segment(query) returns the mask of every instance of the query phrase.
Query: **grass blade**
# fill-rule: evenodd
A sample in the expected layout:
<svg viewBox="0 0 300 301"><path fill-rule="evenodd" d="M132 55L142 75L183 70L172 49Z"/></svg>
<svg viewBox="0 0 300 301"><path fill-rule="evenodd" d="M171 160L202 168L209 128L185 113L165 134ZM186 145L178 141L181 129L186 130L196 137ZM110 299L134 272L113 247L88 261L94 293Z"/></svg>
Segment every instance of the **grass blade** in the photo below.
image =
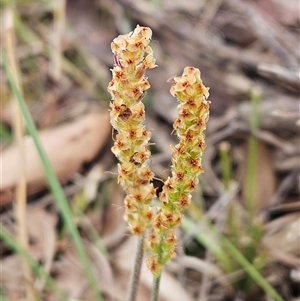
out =
<svg viewBox="0 0 300 301"><path fill-rule="evenodd" d="M284 301L283 299L269 283L265 279L259 272L229 240L222 234L217 231L214 227L206 218L202 218L202 222L206 224L207 226L212 232L219 240L223 246L227 249L227 252L231 254L232 258L234 258L236 262L240 264L248 274L255 282L259 286L264 290L267 295L271 297L276 301ZM200 243L204 243L207 248L215 255L217 259L222 260L222 258L226 252L226 251L222 250L214 244L207 240L207 238L205 234L197 232L196 238ZM197 226L189 218L184 217L182 222L182 226L184 230L190 231Z"/></svg>
<svg viewBox="0 0 300 301"><path fill-rule="evenodd" d="M17 100L21 111L24 118L27 129L33 140L41 161L51 190L56 200L57 205L61 213L67 228L68 229L73 240L74 244L84 268L87 277L95 296L95 300L102 301L103 299L98 289L97 284L92 272L91 264L87 256L79 233L73 221L71 211L67 199L57 178L47 157L39 139L35 125L24 100L16 86L11 74L5 54L2 55L6 74L13 93Z"/></svg>
<svg viewBox="0 0 300 301"><path fill-rule="evenodd" d="M66 296L57 285L55 281L51 277L23 248L17 243L12 235L3 227L1 227L0 234L0 239L4 241L4 243L8 246L14 251L21 255L31 267L35 274L40 276L44 278L45 280L46 285L53 291L54 291L56 295L59 299L63 301L67 300Z"/></svg>

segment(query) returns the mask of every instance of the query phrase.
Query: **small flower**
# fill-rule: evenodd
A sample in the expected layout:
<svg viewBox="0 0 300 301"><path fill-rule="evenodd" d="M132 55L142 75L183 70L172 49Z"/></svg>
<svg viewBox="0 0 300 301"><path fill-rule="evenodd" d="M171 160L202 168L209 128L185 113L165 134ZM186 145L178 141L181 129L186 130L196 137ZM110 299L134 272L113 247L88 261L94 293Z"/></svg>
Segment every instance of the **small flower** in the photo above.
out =
<svg viewBox="0 0 300 301"><path fill-rule="evenodd" d="M146 27L142 27L138 25L137 26L134 31L134 33L135 35L143 37L147 39L148 40L150 40L152 36L152 30L150 28Z"/></svg>
<svg viewBox="0 0 300 301"><path fill-rule="evenodd" d="M158 65L155 65L155 60L152 54L148 54L145 58L143 62L142 63L145 68L149 68L150 69L154 68Z"/></svg>
<svg viewBox="0 0 300 301"><path fill-rule="evenodd" d="M160 262L159 264L158 256L156 255L148 258L146 264L147 262L147 266L154 276L158 276L162 273L161 272L163 266Z"/></svg>
<svg viewBox="0 0 300 301"><path fill-rule="evenodd" d="M189 194L181 194L176 202L174 202L178 208L182 211L186 209L187 209L191 202L191 195Z"/></svg>
<svg viewBox="0 0 300 301"><path fill-rule="evenodd" d="M114 53L118 53L123 51L126 50L127 44L128 44L126 36L119 36L115 38L111 44L111 48L113 52Z"/></svg>

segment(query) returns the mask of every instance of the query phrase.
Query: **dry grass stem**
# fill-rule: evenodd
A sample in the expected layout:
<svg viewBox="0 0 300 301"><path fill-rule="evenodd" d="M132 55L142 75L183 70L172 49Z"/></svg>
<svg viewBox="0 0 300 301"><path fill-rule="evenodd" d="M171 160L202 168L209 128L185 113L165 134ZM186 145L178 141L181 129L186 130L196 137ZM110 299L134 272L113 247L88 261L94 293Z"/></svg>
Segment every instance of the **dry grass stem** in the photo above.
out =
<svg viewBox="0 0 300 301"><path fill-rule="evenodd" d="M20 159L19 174L19 179L17 184L15 197L16 201L15 208L15 212L18 228L18 239L21 246L27 251L29 250L28 234L27 230L26 211L27 193L26 184L25 163L26 161L24 148L23 137L25 131L22 116L17 103L16 99L12 99L11 106L13 121L14 138L18 147ZM4 13L5 41L4 39L6 53L11 69L12 75L17 86L20 92L22 90L20 81L18 64L15 55L15 44L14 21L14 11L12 7L7 7ZM24 258L22 258L22 265L25 281L27 301L31 301L35 300L35 294L32 286L33 280L30 267Z"/></svg>
<svg viewBox="0 0 300 301"><path fill-rule="evenodd" d="M58 0L54 1L54 15L53 36L51 56L51 65L50 74L53 76L54 80L59 81L61 76L61 72L62 50L62 38L64 33L65 23L65 17L66 1L64 0Z"/></svg>

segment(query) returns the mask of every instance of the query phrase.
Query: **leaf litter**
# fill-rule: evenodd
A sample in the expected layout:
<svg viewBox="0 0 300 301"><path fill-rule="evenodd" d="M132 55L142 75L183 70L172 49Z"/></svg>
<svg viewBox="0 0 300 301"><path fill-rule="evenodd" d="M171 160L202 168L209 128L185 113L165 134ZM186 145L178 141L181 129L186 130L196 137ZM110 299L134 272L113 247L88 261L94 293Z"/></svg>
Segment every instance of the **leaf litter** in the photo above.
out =
<svg viewBox="0 0 300 301"><path fill-rule="evenodd" d="M25 28L31 31L36 40L26 40L26 32L16 28L17 34L16 47L26 99L54 168L64 187L89 256L93 263L93 273L106 300L124 300L133 257L134 239L129 236L123 218L123 193L116 183L116 163L110 153L111 140L107 109L109 97L105 91L113 62L110 45L113 38L134 23L152 27L154 34L153 46L159 67L148 74L152 89L145 100L149 109L147 120L153 129L160 128L161 134L153 131L153 139L157 145L150 163L157 176L165 179L169 171L169 146L177 139L170 135L176 104L169 94L166 79L180 73L184 65L194 65L200 68L206 85L210 86L212 115L207 128L207 148L204 160L205 172L201 180L202 206L198 195L194 196L196 207L189 213L191 217L201 219L197 212L201 208L207 217L242 250L256 252L252 263L266 262L261 272L286 300L297 300L299 296L299 244L299 156L299 54L296 50L300 19L296 1L285 2L272 0L248 1L227 0L191 1L76 0L67 2L66 12L67 26L62 36L63 58L61 82L55 82L48 73L48 55L46 51L54 15L50 6L35 1L25 4L19 2L15 9ZM93 300L83 269L50 195L34 149L29 143L26 148L28 163L27 184L29 189L27 215L30 255L48 271L70 299ZM195 234L180 230L181 244L178 257L167 266L161 285L161 300L223 301L228 300L268 300L254 283L246 284L248 279L240 267L234 267L232 257L228 259L233 268L229 273L195 238ZM4 140L2 153L1 224L13 234L17 232L13 212L14 190L17 180L18 166L14 145L7 145ZM261 223L262 238L255 237L260 243L253 249L253 245L246 245L258 233L249 231L244 223L247 158L247 141L252 133L258 139L257 162L255 177L254 209L256 213L252 226ZM2 244L1 263L3 268L2 286L9 300L24 300L24 278L20 269L20 258ZM219 144L225 141L230 147L232 180L236 188L230 193L224 188L220 163ZM250 127L251 106L250 101L252 90L258 88L262 92L259 110L259 128L253 133ZM12 123L8 102L9 94L6 82L1 80L3 95L1 122L10 130ZM138 301L149 300L151 283L150 273L144 266ZM51 291L46 289L43 279L37 279L34 286L44 300L55 300ZM188 253L187 257L179 253L184 251Z"/></svg>

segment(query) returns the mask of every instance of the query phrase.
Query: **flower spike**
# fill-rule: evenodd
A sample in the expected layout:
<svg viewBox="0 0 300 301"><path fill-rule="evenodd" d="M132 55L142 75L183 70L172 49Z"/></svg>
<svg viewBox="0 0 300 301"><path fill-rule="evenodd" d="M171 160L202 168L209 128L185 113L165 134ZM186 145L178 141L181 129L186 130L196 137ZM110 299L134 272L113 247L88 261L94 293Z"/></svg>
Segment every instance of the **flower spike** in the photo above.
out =
<svg viewBox="0 0 300 301"><path fill-rule="evenodd" d="M175 250L177 239L174 232L175 228L181 224L182 216L182 211L187 208L191 201L191 192L195 190L198 182L198 177L203 171L201 160L203 152L205 148L204 132L209 115L208 89L204 86L200 77L200 73L199 69L192 67L186 67L181 77L174 77L170 92L179 101L178 112L178 117L174 122L173 126L177 133L180 142L175 146L171 146L172 152L172 176L168 178L165 182L160 196L161 206L157 214L154 219L154 230L150 235L147 242L149 251L153 254L148 258L147 263L148 267L157 278L160 274L163 266L169 259L175 256Z"/></svg>
<svg viewBox="0 0 300 301"><path fill-rule="evenodd" d="M151 39L152 33L151 29L147 27L141 27L138 25L133 32L125 35L121 35L114 39L111 45L111 48L114 55L114 62L115 66L112 70L112 79L108 86L108 90L112 97L110 116L112 126L117 132L112 151L120 161L118 165L118 180L124 189L127 195L125 199L125 218L128 222L130 231L134 234L140 236L144 234L145 230L151 227L154 215L150 204L156 192L151 181L154 176L146 162L151 155L148 147L151 134L145 127L143 123L145 119L145 108L142 100L150 86L145 74L146 69L150 69L155 67L155 60L153 56L153 52L149 44Z"/></svg>

